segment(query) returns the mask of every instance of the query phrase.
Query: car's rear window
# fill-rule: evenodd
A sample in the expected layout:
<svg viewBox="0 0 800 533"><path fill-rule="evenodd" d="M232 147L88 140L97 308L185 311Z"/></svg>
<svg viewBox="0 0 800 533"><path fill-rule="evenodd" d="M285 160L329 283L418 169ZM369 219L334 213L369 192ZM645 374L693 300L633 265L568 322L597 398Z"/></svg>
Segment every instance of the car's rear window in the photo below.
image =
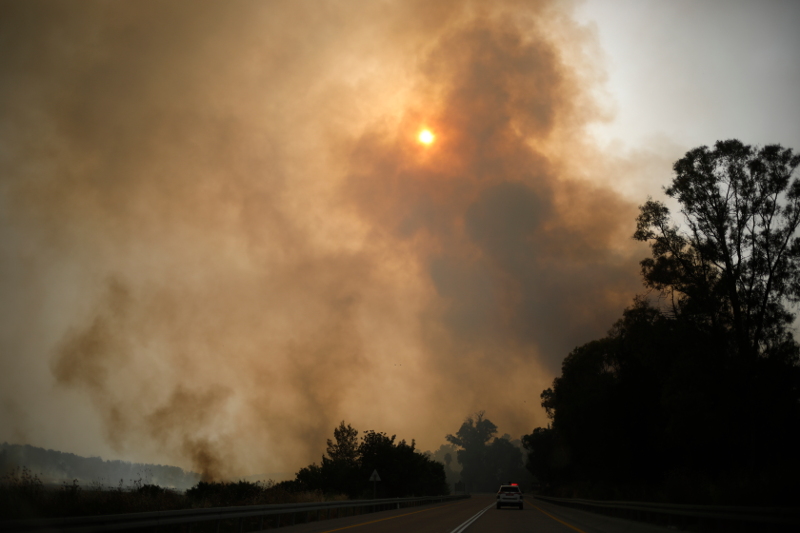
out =
<svg viewBox="0 0 800 533"><path fill-rule="evenodd" d="M503 492L519 492L519 490L518 486L501 486L500 491Z"/></svg>

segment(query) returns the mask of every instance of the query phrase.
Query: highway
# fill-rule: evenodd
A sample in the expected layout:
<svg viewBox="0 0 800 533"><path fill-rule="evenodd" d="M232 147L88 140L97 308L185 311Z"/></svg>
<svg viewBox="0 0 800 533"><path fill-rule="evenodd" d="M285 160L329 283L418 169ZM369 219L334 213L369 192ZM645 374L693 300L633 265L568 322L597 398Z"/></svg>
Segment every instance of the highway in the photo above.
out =
<svg viewBox="0 0 800 533"><path fill-rule="evenodd" d="M286 527L279 529L288 533L493 533L501 532L575 533L666 533L674 530L565 508L526 497L523 511L513 508L495 509L495 494L477 494L468 499L454 502L402 509Z"/></svg>

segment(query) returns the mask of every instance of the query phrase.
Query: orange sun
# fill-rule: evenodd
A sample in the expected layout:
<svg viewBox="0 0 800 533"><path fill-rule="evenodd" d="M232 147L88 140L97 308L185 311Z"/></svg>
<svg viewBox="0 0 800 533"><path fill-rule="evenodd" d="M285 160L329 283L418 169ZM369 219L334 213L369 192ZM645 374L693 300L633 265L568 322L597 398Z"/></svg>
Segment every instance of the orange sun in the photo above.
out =
<svg viewBox="0 0 800 533"><path fill-rule="evenodd" d="M433 133L429 129L424 129L419 133L418 138L419 142L424 144L429 145L434 141L435 137Z"/></svg>

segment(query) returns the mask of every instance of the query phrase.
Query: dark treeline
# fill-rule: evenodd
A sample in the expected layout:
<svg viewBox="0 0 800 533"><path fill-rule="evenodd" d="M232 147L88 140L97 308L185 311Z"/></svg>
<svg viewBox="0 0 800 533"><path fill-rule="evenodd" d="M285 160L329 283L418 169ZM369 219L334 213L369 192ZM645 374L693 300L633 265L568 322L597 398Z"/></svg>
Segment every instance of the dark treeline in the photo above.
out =
<svg viewBox="0 0 800 533"><path fill-rule="evenodd" d="M540 397L552 423L524 437L530 469L551 494L576 497L661 500L675 502L797 506L800 474L800 350L790 330L795 316L789 308L800 299L800 243L796 232L800 221L800 182L791 176L800 163L800 156L777 145L756 149L733 140L690 151L674 165L675 178L665 192L680 204L683 219L679 228L665 205L651 199L641 207L634 238L650 243L652 255L641 262L644 282L652 293L636 299L605 337L576 348L563 362L562 374Z"/></svg>
<svg viewBox="0 0 800 533"><path fill-rule="evenodd" d="M482 411L467 418L456 433L447 435L445 439L456 448L457 461L461 467L460 478L468 492L496 492L501 484L516 482L523 486L529 485L530 478L523 461L523 452L518 443L512 442L509 436L495 437L497 426L484 416Z"/></svg>
<svg viewBox="0 0 800 533"><path fill-rule="evenodd" d="M99 484L116 486L120 484L128 485L137 480L144 483L180 489L186 489L196 484L200 479L200 475L174 466L133 463L122 461L105 461L99 457L86 458L73 454L26 445L2 443L0 447L0 476L24 466L45 481L58 483L64 480L76 480L81 483L95 482Z"/></svg>
<svg viewBox="0 0 800 533"><path fill-rule="evenodd" d="M444 465L444 469L448 486L452 487L460 481L461 466L457 461L457 448L451 444L442 444L439 448L432 452L424 452L436 461Z"/></svg>
<svg viewBox="0 0 800 533"><path fill-rule="evenodd" d="M327 441L327 449L319 464L315 463L300 470L294 480L279 483L276 487L297 491L317 491L327 494L344 494L351 498L372 498L373 485L369 480L373 471L377 471L381 479L376 488L378 497L397 497L447 494L456 482L464 482L464 490L471 492L495 492L501 484L511 481L529 486L531 477L524 464L522 441L512 441L510 436L495 437L498 427L485 417L483 411L467 418L456 433L445 437L449 444L444 444L435 452L418 453L413 440L410 445L403 440L396 442L397 437L366 430L359 441L358 431L343 421L334 430L334 438Z"/></svg>
<svg viewBox="0 0 800 533"><path fill-rule="evenodd" d="M334 432L334 440L327 440L327 454L320 465L313 464L300 470L295 480L281 482L219 481L199 481L199 474L183 472L180 468L87 458L35 447L3 444L0 454L0 515L7 519L96 515L231 506L295 503L331 499L372 497L371 473L377 469L382 480L377 483L377 497L393 497L448 494L444 465L416 451L414 444L372 431L365 432L359 442L358 431L343 422ZM192 487L185 491L175 490L182 483Z"/></svg>
<svg viewBox="0 0 800 533"><path fill-rule="evenodd" d="M343 422L334 431L334 438L327 441L327 450L319 465L315 463L301 469L296 475L296 479L279 483L278 487L294 491L319 491L326 494L344 494L351 498L371 498L373 494L373 483L369 481L373 471L377 471L381 481L375 483L376 497L395 497L440 495L449 493L444 466L427 455L417 452L413 439L409 445L404 439L396 443L396 437L373 431L365 431L359 441L357 429Z"/></svg>

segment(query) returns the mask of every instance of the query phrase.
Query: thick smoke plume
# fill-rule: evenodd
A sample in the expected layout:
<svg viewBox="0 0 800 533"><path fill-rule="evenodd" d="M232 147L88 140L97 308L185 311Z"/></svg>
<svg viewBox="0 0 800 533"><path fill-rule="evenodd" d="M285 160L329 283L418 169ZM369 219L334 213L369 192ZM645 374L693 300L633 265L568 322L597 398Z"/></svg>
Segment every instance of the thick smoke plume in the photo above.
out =
<svg viewBox="0 0 800 533"><path fill-rule="evenodd" d="M596 170L611 164L586 137L585 126L608 117L593 96L602 82L592 32L572 22L569 2L192 2L3 2L0 17L0 213L2 438L84 453L109 453L198 469L210 478L294 470L318 458L333 428L343 418L361 430L389 431L433 449L470 413L481 408L505 432L520 434L546 422L538 401L570 349L604 333L639 287L637 261L643 252L630 241L636 206L619 196ZM415 140L423 126L437 134L430 147Z"/></svg>

